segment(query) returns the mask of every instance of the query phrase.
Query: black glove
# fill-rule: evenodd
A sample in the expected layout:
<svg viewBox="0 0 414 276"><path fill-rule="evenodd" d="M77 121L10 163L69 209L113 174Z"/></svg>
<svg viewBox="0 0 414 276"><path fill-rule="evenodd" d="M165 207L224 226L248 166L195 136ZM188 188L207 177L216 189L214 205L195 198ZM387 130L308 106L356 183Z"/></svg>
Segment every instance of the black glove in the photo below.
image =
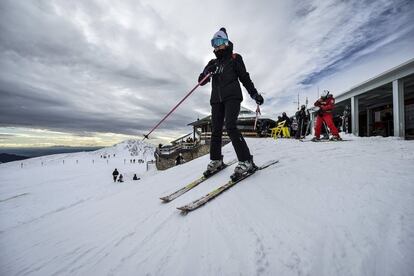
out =
<svg viewBox="0 0 414 276"><path fill-rule="evenodd" d="M203 85L207 84L210 80L210 78L208 78L202 83L200 83L205 77L206 75L203 73L202 72L199 76L198 81L202 87Z"/></svg>
<svg viewBox="0 0 414 276"><path fill-rule="evenodd" d="M258 93L254 94L252 97L256 102L258 105L262 105L264 102L264 100L262 96Z"/></svg>
<svg viewBox="0 0 414 276"><path fill-rule="evenodd" d="M202 83L200 83L203 78L208 74L214 75L216 73L217 69L217 68L216 64L212 64L208 66L207 66L204 70L199 76L198 81L202 86L206 84L210 81L210 78L208 78Z"/></svg>
<svg viewBox="0 0 414 276"><path fill-rule="evenodd" d="M207 66L204 71L204 74L209 74L207 73L215 74L217 70L217 66L216 64L212 64L208 66Z"/></svg>

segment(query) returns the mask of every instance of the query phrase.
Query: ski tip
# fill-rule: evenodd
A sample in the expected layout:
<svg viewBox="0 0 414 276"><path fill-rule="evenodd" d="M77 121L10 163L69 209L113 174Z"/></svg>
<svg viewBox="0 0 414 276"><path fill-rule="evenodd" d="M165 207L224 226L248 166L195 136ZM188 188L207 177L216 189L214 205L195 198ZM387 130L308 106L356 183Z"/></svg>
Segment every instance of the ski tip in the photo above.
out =
<svg viewBox="0 0 414 276"><path fill-rule="evenodd" d="M160 199L165 203L169 202L170 200L166 197L161 197Z"/></svg>
<svg viewBox="0 0 414 276"><path fill-rule="evenodd" d="M177 209L181 211L182 214L186 214L190 211L186 208L184 207L177 207Z"/></svg>

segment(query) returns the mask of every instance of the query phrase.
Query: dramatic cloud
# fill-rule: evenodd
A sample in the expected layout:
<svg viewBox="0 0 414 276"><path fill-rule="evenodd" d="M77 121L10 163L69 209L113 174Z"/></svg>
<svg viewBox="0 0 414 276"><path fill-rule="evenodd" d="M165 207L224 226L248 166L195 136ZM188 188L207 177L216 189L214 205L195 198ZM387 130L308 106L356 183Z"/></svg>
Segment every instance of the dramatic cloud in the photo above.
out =
<svg viewBox="0 0 414 276"><path fill-rule="evenodd" d="M261 1L257 2L221 1L198 2L189 0L172 3L165 1L10 1L0 1L0 127L19 127L47 129L83 135L90 133L116 133L130 135L140 135L146 132L195 85L199 73L207 61L214 57L209 42L212 35L221 25L226 27L238 53L242 54L256 86L265 96L264 113L272 114L284 111L294 112L296 94L314 99L316 86L324 86L338 92L402 62L414 57L414 1L408 1ZM187 132L186 124L209 113L209 87L202 87L164 123L159 134ZM245 93L245 106L253 108L254 104ZM351 74L357 67L359 74Z"/></svg>

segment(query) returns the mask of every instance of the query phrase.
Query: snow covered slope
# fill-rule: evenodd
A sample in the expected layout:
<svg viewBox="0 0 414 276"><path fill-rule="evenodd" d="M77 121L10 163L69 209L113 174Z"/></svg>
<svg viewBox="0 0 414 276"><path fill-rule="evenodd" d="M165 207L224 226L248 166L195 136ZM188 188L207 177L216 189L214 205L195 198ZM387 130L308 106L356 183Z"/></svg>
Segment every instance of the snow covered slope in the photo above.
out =
<svg viewBox="0 0 414 276"><path fill-rule="evenodd" d="M22 169L18 161L0 165L0 275L277 275L414 275L414 143L393 138L356 138L349 136L352 141L333 143L302 143L294 140L246 139L258 164L276 158L281 160L277 166L258 172L201 208L183 217L175 208L201 196L227 180L233 168L227 169L171 203L162 204L159 197L170 193L198 176L208 163L208 155L163 172L145 172L145 164L131 164L128 143L95 152L56 155L26 160ZM110 175L115 167L124 174L126 183L114 183ZM224 147L225 160L236 158L231 145ZM140 181L131 181L134 172L142 176ZM108 159L99 158L103 154L113 155Z"/></svg>
<svg viewBox="0 0 414 276"><path fill-rule="evenodd" d="M136 158L146 160L150 160L154 159L155 146L151 144L138 140L131 139L117 144L112 147L101 149L92 153L94 154L109 155L113 156L115 153L118 157L129 158Z"/></svg>

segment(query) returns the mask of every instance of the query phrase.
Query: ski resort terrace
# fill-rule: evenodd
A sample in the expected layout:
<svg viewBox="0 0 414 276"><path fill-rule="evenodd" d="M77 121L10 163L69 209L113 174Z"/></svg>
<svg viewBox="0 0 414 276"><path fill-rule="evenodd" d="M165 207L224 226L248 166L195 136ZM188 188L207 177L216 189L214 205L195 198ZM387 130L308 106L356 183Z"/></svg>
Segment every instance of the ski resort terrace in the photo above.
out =
<svg viewBox="0 0 414 276"><path fill-rule="evenodd" d="M357 136L394 136L409 139L414 139L414 58L406 62L347 90L336 97L336 114L342 114L346 106L350 107L351 113L351 121L352 133Z"/></svg>

